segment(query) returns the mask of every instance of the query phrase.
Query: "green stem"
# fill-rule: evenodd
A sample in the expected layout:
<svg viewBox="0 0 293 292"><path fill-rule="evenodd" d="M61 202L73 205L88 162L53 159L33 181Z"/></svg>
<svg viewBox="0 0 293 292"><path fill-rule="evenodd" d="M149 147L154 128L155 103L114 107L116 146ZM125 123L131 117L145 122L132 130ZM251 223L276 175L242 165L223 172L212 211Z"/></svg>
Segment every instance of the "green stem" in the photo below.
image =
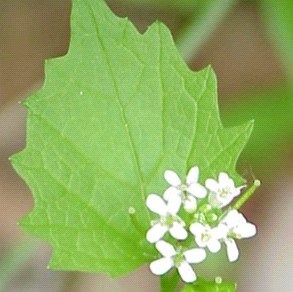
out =
<svg viewBox="0 0 293 292"><path fill-rule="evenodd" d="M171 275L165 275L161 276L161 292L171 292L175 291L176 286L177 286L180 279L178 274L176 270L174 270Z"/></svg>
<svg viewBox="0 0 293 292"><path fill-rule="evenodd" d="M145 236L145 230L139 223L136 216L136 211L134 207L129 207L128 211L131 221L137 232L144 236Z"/></svg>
<svg viewBox="0 0 293 292"><path fill-rule="evenodd" d="M238 0L219 0L215 1L212 1L205 9L203 13L199 17L198 15L194 16L189 25L187 25L177 39L177 46L183 58L188 62L197 54L202 45L208 40L210 36L215 30L224 17L225 17L232 7Z"/></svg>
<svg viewBox="0 0 293 292"><path fill-rule="evenodd" d="M237 210L241 208L241 206L245 204L248 200L254 193L257 188L261 185L261 182L259 180L255 180L252 186L236 201L232 208Z"/></svg>

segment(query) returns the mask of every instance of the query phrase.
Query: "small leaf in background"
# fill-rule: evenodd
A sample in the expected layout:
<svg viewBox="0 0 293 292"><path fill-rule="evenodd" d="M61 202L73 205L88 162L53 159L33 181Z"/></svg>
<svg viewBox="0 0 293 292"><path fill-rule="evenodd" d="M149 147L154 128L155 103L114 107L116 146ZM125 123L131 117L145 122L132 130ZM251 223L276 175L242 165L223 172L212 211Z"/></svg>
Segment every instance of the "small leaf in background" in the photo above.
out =
<svg viewBox="0 0 293 292"><path fill-rule="evenodd" d="M293 88L292 83L293 85L293 23L292 19L293 11L293 0L284 0L278 1L277 6L275 1L271 0L262 0L261 2L263 10L263 14L266 25L267 23L268 30L273 40L273 44L278 49L280 59L282 60L287 72L291 85L291 89Z"/></svg>
<svg viewBox="0 0 293 292"><path fill-rule="evenodd" d="M235 283L223 281L222 280L221 278L216 278L216 280L212 281L207 281L203 279L199 278L195 284L186 285L181 291L182 292L236 292L237 286Z"/></svg>
<svg viewBox="0 0 293 292"><path fill-rule="evenodd" d="M101 0L74 0L73 4L71 28L71 44L67 56L46 61L46 79L42 89L24 102L28 112L27 123L27 144L25 149L12 157L12 164L32 190L35 200L34 210L21 221L21 225L29 232L50 242L53 248L50 267L54 269L105 272L113 276L122 275L154 259L158 253L146 242L145 235L150 222L150 215L145 204L146 195L150 193L162 193L167 184L161 179L165 169L172 169L182 177L194 164L201 168L201 183L208 177L216 177L220 171L228 172L238 184L243 181L235 169L236 162L252 131L252 122L235 127L224 129L220 120L218 110L216 77L210 67L195 74L186 65L178 53L169 31L163 24L155 23L142 36L128 20L117 18ZM129 209L135 212L135 225L129 215Z"/></svg>
<svg viewBox="0 0 293 292"><path fill-rule="evenodd" d="M262 176L266 175L273 176L276 170L282 163L282 155L284 158L284 153L289 153L290 147L293 143L293 96L292 92L288 86L284 86L281 88L275 88L262 91L249 93L239 96L238 101L223 106L222 116L225 125L229 125L238 124L250 119L255 119L255 127L252 136L243 153L242 157L242 161L249 162L253 170L257 172Z"/></svg>

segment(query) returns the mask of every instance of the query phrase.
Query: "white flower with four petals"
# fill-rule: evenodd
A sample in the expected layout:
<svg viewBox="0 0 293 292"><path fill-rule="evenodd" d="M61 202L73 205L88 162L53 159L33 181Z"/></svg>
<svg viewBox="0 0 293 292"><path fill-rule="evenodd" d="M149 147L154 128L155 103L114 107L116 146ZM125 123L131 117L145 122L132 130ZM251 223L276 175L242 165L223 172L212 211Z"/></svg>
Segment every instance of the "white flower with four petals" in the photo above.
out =
<svg viewBox="0 0 293 292"><path fill-rule="evenodd" d="M221 247L221 243L219 241L220 236L221 238L222 232L217 227L213 228L212 228L208 225L204 225L200 223L196 222L196 223L191 224L190 229L191 233L195 236L195 240L198 246L203 248L206 247L211 251L209 252L215 253L219 251Z"/></svg>
<svg viewBox="0 0 293 292"><path fill-rule="evenodd" d="M210 190L209 198L209 202L213 207L220 208L227 206L234 198L240 194L241 190L241 189L245 187L245 185L236 188L233 179L228 176L225 172L221 172L218 177L218 181L215 180L210 178L206 180L205 185L208 190Z"/></svg>
<svg viewBox="0 0 293 292"><path fill-rule="evenodd" d="M230 262L233 262L237 260L239 256L239 251L236 243L234 239L238 239L247 238L253 237L257 232L255 225L247 221L245 217L235 209L231 209L227 214L221 221L219 224L219 228L221 228L221 230L225 230L222 238L221 238L224 242L226 246L227 250L227 255Z"/></svg>
<svg viewBox="0 0 293 292"><path fill-rule="evenodd" d="M185 227L185 223L177 214L180 208L181 203L180 198L175 196L171 198L167 203L159 196L155 194L152 194L147 197L146 204L149 209L156 214L160 215L160 219L152 221L152 227L148 231L146 235L147 240L151 243L153 243L161 239L168 231L174 238L179 240L183 240L187 238L188 234L184 227Z"/></svg>
<svg viewBox="0 0 293 292"><path fill-rule="evenodd" d="M178 175L174 171L170 170L165 171L164 176L165 180L169 183L170 187L166 190L163 196L165 200L169 201L173 197L178 196L181 198L184 208L187 212L191 212L191 213L195 211L197 207L197 203L196 198L205 198L207 191L205 187L198 183L199 175L199 168L195 166L190 169L187 175L186 180L186 184L182 182Z"/></svg>
<svg viewBox="0 0 293 292"><path fill-rule="evenodd" d="M156 243L156 248L160 253L163 257L154 261L150 265L150 269L154 275L162 275L168 272L172 267L176 267L183 281L189 283L194 282L197 278L195 273L190 264L201 263L206 257L206 253L204 249L199 248L195 248L184 251L181 246L177 250L169 243L161 240Z"/></svg>
<svg viewBox="0 0 293 292"><path fill-rule="evenodd" d="M179 177L174 171L170 170L165 171L164 178L170 185L164 193L163 198L156 194L151 194L147 197L146 204L149 210L160 216L159 219L151 221L151 228L147 231L146 238L151 243L155 243L156 248L162 256L162 257L150 263L150 270L156 275L162 275L168 272L171 268L176 267L181 277L184 282L191 283L195 281L197 277L191 265L202 262L206 257L205 247L214 254L221 249L221 242L225 243L227 250L227 255L230 262L236 261L239 256L239 251L235 239L248 238L256 235L256 226L248 222L244 216L235 209L228 209L227 215L221 214L222 219L217 219L219 210L214 213L208 213L208 211L214 212L212 208L216 208L220 209L228 205L235 197L239 195L243 186L236 187L233 180L225 172L221 172L218 177L218 181L211 179L207 179L205 183L205 187L198 183L199 175L199 169L195 166L190 169L186 178L186 183L183 183ZM162 239L168 231L175 240L185 240L191 232L198 247L186 250L181 245L176 249L169 243ZM194 221L200 213L203 217L202 221L192 223L189 227L189 232L185 229L186 224L178 215L181 205L186 212L193 213L197 210L197 199L204 199L209 191L209 197L204 201L200 201L200 208L198 212L192 215ZM205 216L206 214L215 216L216 220L211 227ZM210 206L209 210L204 211L203 206Z"/></svg>

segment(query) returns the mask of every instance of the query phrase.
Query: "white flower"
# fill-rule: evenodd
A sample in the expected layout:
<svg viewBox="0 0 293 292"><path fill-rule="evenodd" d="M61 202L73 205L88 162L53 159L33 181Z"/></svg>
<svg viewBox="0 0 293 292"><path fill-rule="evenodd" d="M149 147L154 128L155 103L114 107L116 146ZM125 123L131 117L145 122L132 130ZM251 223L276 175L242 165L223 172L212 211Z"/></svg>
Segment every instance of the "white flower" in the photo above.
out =
<svg viewBox="0 0 293 292"><path fill-rule="evenodd" d="M184 229L185 225L184 221L180 218L177 214L180 208L181 202L179 197L172 197L167 203L159 196L155 194L152 194L147 197L146 204L149 209L156 214L160 215L160 220L153 220L151 229L147 231L146 237L149 242L153 243L161 239L165 235L168 230L172 236L177 239L180 240L186 239L188 235L187 231Z"/></svg>
<svg viewBox="0 0 293 292"><path fill-rule="evenodd" d="M239 256L239 251L236 243L234 239L238 239L247 238L254 236L257 232L256 227L254 224L247 222L246 218L240 213L234 209L229 211L227 215L223 218L219 224L220 227L226 229L225 235L222 239L226 245L227 249L227 255L230 262L236 261Z"/></svg>
<svg viewBox="0 0 293 292"><path fill-rule="evenodd" d="M222 228L212 228L208 225L204 225L200 223L196 222L196 223L191 224L190 229L191 233L195 236L195 240L198 246L202 248L207 247L211 252L215 253L219 251L221 247L221 243L219 242L219 238L223 237L224 233Z"/></svg>
<svg viewBox="0 0 293 292"><path fill-rule="evenodd" d="M241 189L246 186L235 187L235 185L233 179L229 177L226 173L222 172L221 172L218 177L218 181L217 181L213 179L207 179L205 183L206 188L210 190L209 201L210 204L214 207L220 208L228 205L234 198L240 194L241 190Z"/></svg>
<svg viewBox="0 0 293 292"><path fill-rule="evenodd" d="M170 184L170 187L165 191L164 195L164 199L168 201L172 197L179 196L183 202L184 208L187 212L193 212L196 210L197 206L196 198L205 198L207 191L205 187L198 183L199 173L199 167L192 167L188 172L186 180L186 184L182 182L178 175L174 171L170 170L165 171L164 176L165 180Z"/></svg>
<svg viewBox="0 0 293 292"><path fill-rule="evenodd" d="M150 269L154 275L162 275L168 272L172 267L176 267L183 281L189 283L194 282L197 278L195 273L190 264L201 263L206 257L206 253L204 249L198 248L194 248L189 250L183 251L181 246L176 251L171 244L164 241L158 241L156 244L156 248L160 253L163 257L157 260L153 261L150 265Z"/></svg>

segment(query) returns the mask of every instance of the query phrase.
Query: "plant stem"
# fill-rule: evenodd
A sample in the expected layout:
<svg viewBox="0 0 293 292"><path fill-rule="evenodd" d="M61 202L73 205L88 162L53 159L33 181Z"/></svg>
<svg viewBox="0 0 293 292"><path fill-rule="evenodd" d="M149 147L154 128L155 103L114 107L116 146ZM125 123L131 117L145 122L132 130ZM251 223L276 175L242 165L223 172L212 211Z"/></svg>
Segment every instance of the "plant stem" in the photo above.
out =
<svg viewBox="0 0 293 292"><path fill-rule="evenodd" d="M239 0L216 0L207 5L203 13L199 17L198 15L194 16L189 25L187 25L177 39L176 43L178 48L182 56L188 63L198 52L201 47L215 30L224 17L225 17L232 7Z"/></svg>
<svg viewBox="0 0 293 292"><path fill-rule="evenodd" d="M176 270L174 270L172 274L169 276L165 275L161 276L161 292L170 292L175 291L175 289L179 281L179 276Z"/></svg>
<svg viewBox="0 0 293 292"><path fill-rule="evenodd" d="M241 206L245 204L249 198L253 195L255 191L261 184L262 183L258 180L255 180L252 186L236 201L232 208L237 210L241 208Z"/></svg>

